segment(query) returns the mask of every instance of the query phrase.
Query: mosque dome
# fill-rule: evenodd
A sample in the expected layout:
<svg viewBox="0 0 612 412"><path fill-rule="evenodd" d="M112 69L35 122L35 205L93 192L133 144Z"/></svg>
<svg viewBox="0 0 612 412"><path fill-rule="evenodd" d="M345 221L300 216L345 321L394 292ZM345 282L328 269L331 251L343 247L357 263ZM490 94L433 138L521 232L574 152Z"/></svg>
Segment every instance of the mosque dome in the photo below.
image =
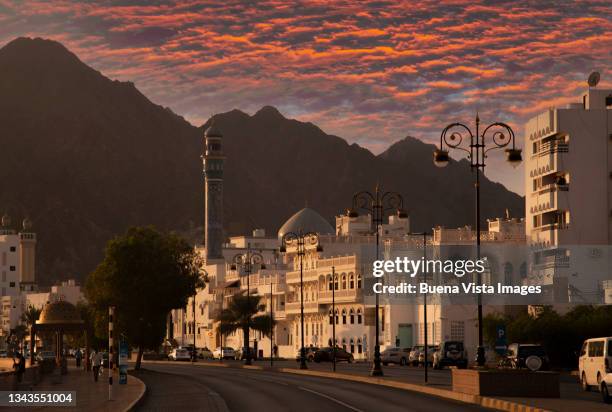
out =
<svg viewBox="0 0 612 412"><path fill-rule="evenodd" d="M32 226L32 222L30 219L26 218L25 218L22 223L22 227L25 232L27 232L31 230Z"/></svg>
<svg viewBox="0 0 612 412"><path fill-rule="evenodd" d="M206 129L205 133L205 137L218 137L218 138L222 137L222 135L220 131L216 128L214 120L212 120L210 126Z"/></svg>
<svg viewBox="0 0 612 412"><path fill-rule="evenodd" d="M314 210L309 208L303 208L288 219L281 227L278 232L278 239L282 238L286 233L302 231L303 232L314 232L325 235L335 233L334 229L327 220L326 220L318 213Z"/></svg>

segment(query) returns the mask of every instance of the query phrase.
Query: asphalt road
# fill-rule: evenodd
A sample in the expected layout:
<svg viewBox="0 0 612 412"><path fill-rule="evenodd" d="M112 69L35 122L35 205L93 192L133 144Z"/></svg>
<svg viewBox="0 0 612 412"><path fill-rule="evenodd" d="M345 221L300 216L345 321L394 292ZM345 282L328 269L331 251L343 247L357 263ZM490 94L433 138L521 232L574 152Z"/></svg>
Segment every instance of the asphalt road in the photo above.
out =
<svg viewBox="0 0 612 412"><path fill-rule="evenodd" d="M137 375L148 387L144 401L139 407L138 411L159 411L163 410L188 411L231 411L236 412L261 411L314 411L321 412L332 411L375 412L416 411L423 412L470 411L485 410L478 407L402 390L347 381L305 376L291 375L257 370L253 371L228 368L202 367L181 363L170 363L166 364L144 364L145 371Z"/></svg>

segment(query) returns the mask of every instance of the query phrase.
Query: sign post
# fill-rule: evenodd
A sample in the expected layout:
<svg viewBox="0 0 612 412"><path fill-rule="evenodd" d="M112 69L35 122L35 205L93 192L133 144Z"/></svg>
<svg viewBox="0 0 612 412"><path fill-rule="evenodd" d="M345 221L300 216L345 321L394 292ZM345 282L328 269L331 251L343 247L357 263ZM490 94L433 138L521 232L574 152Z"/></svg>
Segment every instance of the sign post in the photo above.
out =
<svg viewBox="0 0 612 412"><path fill-rule="evenodd" d="M507 350L507 343L506 330L505 325L497 325L496 329L496 333L495 350L499 355L505 355Z"/></svg>
<svg viewBox="0 0 612 412"><path fill-rule="evenodd" d="M127 384L127 376L128 376L127 372L129 357L129 351L127 341L123 337L119 343L119 357L118 361L119 371L119 384Z"/></svg>

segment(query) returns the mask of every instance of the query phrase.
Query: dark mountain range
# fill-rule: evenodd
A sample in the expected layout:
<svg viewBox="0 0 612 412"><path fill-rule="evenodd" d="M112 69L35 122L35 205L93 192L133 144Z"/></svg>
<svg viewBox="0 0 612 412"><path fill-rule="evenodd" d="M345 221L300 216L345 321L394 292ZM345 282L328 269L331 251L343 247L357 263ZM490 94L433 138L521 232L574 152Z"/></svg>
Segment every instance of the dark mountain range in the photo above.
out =
<svg viewBox="0 0 612 412"><path fill-rule="evenodd" d="M196 128L168 109L152 103L130 83L112 81L85 65L59 43L46 40L20 38L0 49L0 175L2 182L0 193L0 213L8 212L15 222L26 216L32 220L39 239L37 269L39 281L46 283L71 277L83 279L101 258L105 242L131 225L151 224L189 234L199 241L203 217L203 181L200 158L204 126ZM228 234L243 233L260 226L272 234L292 214L306 204L330 219L350 205L352 194L359 190L373 190L378 181L385 190L402 192L415 231L431 228L435 224L458 226L471 223L474 216L472 178L467 162L454 162L442 171L431 163L433 147L411 137L403 139L378 156L355 144L350 145L340 137L328 135L313 124L287 119L273 107L266 106L252 116L236 110L214 116L216 126L222 131L227 158L225 172L225 224ZM503 215L506 207L516 216L523 216L523 199L502 186L484 179L482 184L483 218Z"/></svg>

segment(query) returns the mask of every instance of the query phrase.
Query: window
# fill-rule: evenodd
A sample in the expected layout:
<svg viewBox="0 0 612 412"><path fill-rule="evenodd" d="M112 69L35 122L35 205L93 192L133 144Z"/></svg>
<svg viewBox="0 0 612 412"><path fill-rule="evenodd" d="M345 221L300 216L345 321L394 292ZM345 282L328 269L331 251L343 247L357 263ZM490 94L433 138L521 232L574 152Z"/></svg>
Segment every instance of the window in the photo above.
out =
<svg viewBox="0 0 612 412"><path fill-rule="evenodd" d="M350 338L350 353L354 353L355 351L354 339L352 338Z"/></svg>
<svg viewBox="0 0 612 412"><path fill-rule="evenodd" d="M10 286L9 284L10 287L15 287L15 282L10 282Z"/></svg>
<svg viewBox="0 0 612 412"><path fill-rule="evenodd" d="M362 279L361 274L358 274L357 277L357 288L360 289L362 288Z"/></svg>
<svg viewBox="0 0 612 412"><path fill-rule="evenodd" d="M349 275L349 287L350 289L354 289L354 275L355 274L351 273Z"/></svg>
<svg viewBox="0 0 612 412"><path fill-rule="evenodd" d="M339 313L337 309L336 308L335 315L335 320L336 324L339 324Z"/></svg>
<svg viewBox="0 0 612 412"><path fill-rule="evenodd" d="M333 324L333 315L331 309L329 312L329 323L330 325Z"/></svg>
<svg viewBox="0 0 612 412"><path fill-rule="evenodd" d="M335 274L334 279L335 290L338 290L339 288L339 280L337 274L336 276Z"/></svg>
<svg viewBox="0 0 612 412"><path fill-rule="evenodd" d="M347 314L345 309L343 309L342 312L342 324L346 324L347 322Z"/></svg>
<svg viewBox="0 0 612 412"><path fill-rule="evenodd" d="M15 271L16 269L16 267L14 266L10 266L10 271Z"/></svg>
<svg viewBox="0 0 612 412"><path fill-rule="evenodd" d="M589 342L588 351L589 357L602 357L604 354L604 341L592 341L594 342Z"/></svg>
<svg viewBox="0 0 612 412"><path fill-rule="evenodd" d="M450 330L451 340L455 340L462 341L464 340L464 329L465 329L463 321L451 321L450 324Z"/></svg>
<svg viewBox="0 0 612 412"><path fill-rule="evenodd" d="M15 246L11 246L10 248L10 252L15 252L16 251L16 247Z"/></svg>
<svg viewBox="0 0 612 412"><path fill-rule="evenodd" d="M328 276L328 290L330 290L331 291L333 286L332 279L332 278L329 274Z"/></svg>
<svg viewBox="0 0 612 412"><path fill-rule="evenodd" d="M347 287L347 281L346 274L342 274L342 289L346 289Z"/></svg>
<svg viewBox="0 0 612 412"><path fill-rule="evenodd" d="M357 342L357 351L360 355L362 352L362 344L361 339L358 339Z"/></svg>
<svg viewBox="0 0 612 412"><path fill-rule="evenodd" d="M354 311L351 307L349 314L350 314L350 324L354 324Z"/></svg>
<svg viewBox="0 0 612 412"><path fill-rule="evenodd" d="M362 316L361 309L357 309L357 324L361 324L362 322Z"/></svg>

